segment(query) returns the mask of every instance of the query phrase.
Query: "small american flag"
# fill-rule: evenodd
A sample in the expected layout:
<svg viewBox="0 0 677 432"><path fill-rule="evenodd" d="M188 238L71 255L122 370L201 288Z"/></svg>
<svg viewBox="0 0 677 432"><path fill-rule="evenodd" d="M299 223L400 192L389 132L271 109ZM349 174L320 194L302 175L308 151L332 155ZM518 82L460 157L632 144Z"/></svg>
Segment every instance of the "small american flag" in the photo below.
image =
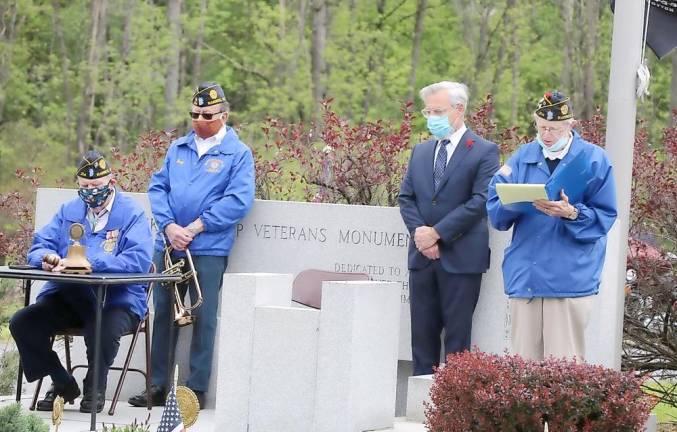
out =
<svg viewBox="0 0 677 432"><path fill-rule="evenodd" d="M166 401L159 426L158 427L157 432L185 432L185 429L180 411L177 403L175 387L173 385L168 395Z"/></svg>

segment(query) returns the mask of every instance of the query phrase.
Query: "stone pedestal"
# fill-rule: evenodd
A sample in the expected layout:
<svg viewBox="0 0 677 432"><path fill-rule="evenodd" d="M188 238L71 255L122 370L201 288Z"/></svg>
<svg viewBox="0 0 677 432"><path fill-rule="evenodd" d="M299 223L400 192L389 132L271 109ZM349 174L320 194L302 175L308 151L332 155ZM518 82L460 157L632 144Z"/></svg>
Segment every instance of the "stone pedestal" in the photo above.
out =
<svg viewBox="0 0 677 432"><path fill-rule="evenodd" d="M410 376L408 382L408 383L406 418L411 421L421 422L421 423L425 421L425 414L424 401L430 403L430 391L433 381L433 375Z"/></svg>
<svg viewBox="0 0 677 432"><path fill-rule="evenodd" d="M327 282L323 284L320 326L316 408L314 432L354 432L392 427L395 412L400 294L397 283L365 282Z"/></svg>

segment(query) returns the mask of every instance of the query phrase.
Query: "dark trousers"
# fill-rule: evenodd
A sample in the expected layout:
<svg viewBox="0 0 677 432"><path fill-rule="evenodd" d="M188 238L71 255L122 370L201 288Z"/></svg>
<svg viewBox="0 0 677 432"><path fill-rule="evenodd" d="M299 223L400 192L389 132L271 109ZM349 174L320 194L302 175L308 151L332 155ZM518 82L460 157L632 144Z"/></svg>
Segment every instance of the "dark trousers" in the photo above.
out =
<svg viewBox="0 0 677 432"><path fill-rule="evenodd" d="M444 270L439 260L435 260L424 269L410 271L410 286L411 338L414 375L433 374L433 367L439 365L441 342L441 333L444 328L445 334L444 341L445 355L470 349L472 318L479 296L482 274L452 274Z"/></svg>
<svg viewBox="0 0 677 432"><path fill-rule="evenodd" d="M75 286L70 295L63 294L71 288L67 287L60 291L41 298L35 303L16 312L10 322L10 330L18 349L26 378L31 382L48 375L63 367L57 354L52 348L51 338L56 334L67 329L82 329L87 350L88 368L84 383L84 392L88 393L91 386L91 380L94 370L95 311L93 302L86 300L86 296L76 296L74 291L84 288ZM103 310L100 340L101 352L99 368L99 389L105 391L108 371L116 356L119 348L119 340L122 335L135 329L139 322L139 318L129 310L118 308Z"/></svg>
<svg viewBox="0 0 677 432"><path fill-rule="evenodd" d="M214 346L217 324L217 315L223 276L227 266L228 257L220 256L192 256L203 297L203 304L191 312L195 319L192 329L192 336L190 350L190 370L187 386L193 390L207 392L212 365ZM152 383L163 388L167 388L168 365L167 366L168 350L175 351L178 336L178 332L175 328L173 340L169 340L169 323L175 317L168 311L174 302L174 291L173 284L171 289L161 286L156 287L153 292L154 302L154 313L152 347ZM180 294L183 299L188 290L192 304L197 298L197 294L192 284L180 284L179 289ZM158 272L164 271L164 254L156 253L154 259Z"/></svg>

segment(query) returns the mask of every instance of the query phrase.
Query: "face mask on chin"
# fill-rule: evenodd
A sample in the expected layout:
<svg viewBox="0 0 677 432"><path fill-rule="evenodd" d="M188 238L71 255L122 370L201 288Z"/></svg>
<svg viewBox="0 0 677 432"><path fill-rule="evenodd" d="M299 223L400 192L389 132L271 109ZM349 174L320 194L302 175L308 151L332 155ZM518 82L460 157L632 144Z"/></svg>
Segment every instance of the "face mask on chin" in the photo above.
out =
<svg viewBox="0 0 677 432"><path fill-rule="evenodd" d="M546 156L555 157L560 151L564 149L569 139L568 134L561 137L553 144L549 147L544 144L539 132L537 135L537 141L541 147L543 151Z"/></svg>

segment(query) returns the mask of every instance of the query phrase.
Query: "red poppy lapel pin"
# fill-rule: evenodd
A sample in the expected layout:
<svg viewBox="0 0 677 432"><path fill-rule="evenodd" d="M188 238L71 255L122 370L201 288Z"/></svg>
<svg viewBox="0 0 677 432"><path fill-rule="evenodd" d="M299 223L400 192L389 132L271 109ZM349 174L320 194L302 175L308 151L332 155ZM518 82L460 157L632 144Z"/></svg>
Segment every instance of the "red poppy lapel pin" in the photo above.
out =
<svg viewBox="0 0 677 432"><path fill-rule="evenodd" d="M470 138L466 140L465 144L468 149L471 149L473 146L475 142L472 138Z"/></svg>

